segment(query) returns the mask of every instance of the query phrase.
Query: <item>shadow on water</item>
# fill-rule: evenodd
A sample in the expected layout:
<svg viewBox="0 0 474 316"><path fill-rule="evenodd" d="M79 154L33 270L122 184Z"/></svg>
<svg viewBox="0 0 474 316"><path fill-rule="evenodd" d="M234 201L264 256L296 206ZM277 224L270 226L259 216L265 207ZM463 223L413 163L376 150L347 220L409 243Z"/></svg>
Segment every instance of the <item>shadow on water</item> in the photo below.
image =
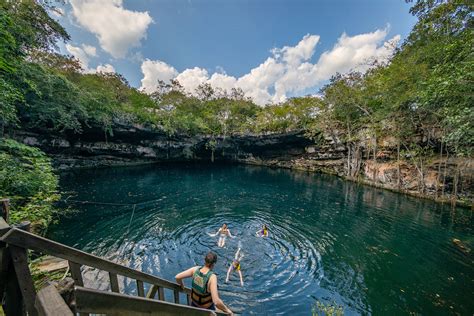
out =
<svg viewBox="0 0 474 316"><path fill-rule="evenodd" d="M74 171L62 174L61 184L63 191L75 191L75 196L69 199L122 204L118 205L72 204L78 211L60 221L50 232L50 238L171 280L177 272L202 263L203 256L212 249L220 256L215 270L218 275L221 295L236 311L244 314L295 315L310 315L314 301L335 302L344 307L345 314L405 314L410 312L430 315L451 313L470 314L474 311L474 278L473 255L460 252L452 243L453 237L462 240L469 248L473 248L473 219L471 210L454 209L435 203L341 180L331 176L251 166L199 165L186 164ZM224 276L240 241L245 255L242 263L245 285L241 287L235 274L227 285ZM225 248L216 248L217 239L207 236L226 221L236 238L227 240ZM86 280L91 286L100 287L100 279L108 280L107 276L94 271L87 271ZM255 233L264 222L270 227L270 238L256 238ZM132 281L121 280L126 292L136 292Z"/></svg>

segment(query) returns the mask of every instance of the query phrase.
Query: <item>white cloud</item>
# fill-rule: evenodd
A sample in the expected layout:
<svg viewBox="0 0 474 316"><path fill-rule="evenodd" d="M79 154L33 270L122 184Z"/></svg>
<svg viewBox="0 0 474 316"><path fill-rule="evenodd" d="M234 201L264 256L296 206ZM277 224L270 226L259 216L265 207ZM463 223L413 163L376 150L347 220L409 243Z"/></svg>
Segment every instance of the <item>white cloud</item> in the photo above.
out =
<svg viewBox="0 0 474 316"><path fill-rule="evenodd" d="M193 67L195 68L185 70L179 74L176 78L184 88L187 92L193 93L198 86L204 83L208 80L208 74L207 70L197 67Z"/></svg>
<svg viewBox="0 0 474 316"><path fill-rule="evenodd" d="M116 72L114 67L110 64L104 64L106 65L101 65L97 66L96 71L98 73L114 73Z"/></svg>
<svg viewBox="0 0 474 316"><path fill-rule="evenodd" d="M172 79L172 75L180 82L187 92L192 93L201 83L209 83L214 87L229 91L233 88L240 88L259 105L264 105L270 102L276 103L285 101L289 94L295 94L300 93L310 88L317 88L324 82L337 73L346 73L351 70L366 71L371 60L376 59L380 62L388 61L400 39L399 34L387 41L385 41L389 29L381 29L373 32L351 36L343 33L334 46L321 54L317 62L313 63L311 61L320 38L318 35L306 34L297 45L271 49L272 56L246 74L238 78L226 74L221 67L209 77L207 70L197 67L185 70L179 74L173 67L161 61L145 61L142 65L142 71L144 75L141 86L149 91L154 88L147 84L151 75L144 70L145 63L160 63L173 70L165 79Z"/></svg>
<svg viewBox="0 0 474 316"><path fill-rule="evenodd" d="M74 46L66 43L66 50L74 57L79 60L84 73L93 73L97 72L110 73L115 73L115 68L110 64L100 65L95 69L89 68L90 57L97 57L96 47L85 44L80 45L82 46Z"/></svg>
<svg viewBox="0 0 474 316"><path fill-rule="evenodd" d="M95 57L96 55L96 48L92 46L84 44L81 45L81 47L77 46L74 46L70 44L66 44L66 50L73 56L77 59L78 59L82 67L86 70L88 69L89 65L90 57Z"/></svg>
<svg viewBox="0 0 474 316"><path fill-rule="evenodd" d="M148 12L140 12L124 9L122 0L69 0L72 7L72 12L78 24L96 35L102 48L116 58L124 58L130 47L135 47L140 45L140 41L146 37L146 31L148 27L153 21Z"/></svg>
<svg viewBox="0 0 474 316"><path fill-rule="evenodd" d="M86 54L90 56L97 56L96 47L90 45L84 44L81 45Z"/></svg>
<svg viewBox="0 0 474 316"><path fill-rule="evenodd" d="M148 59L142 62L141 69L144 76L141 82L141 89L149 93L153 92L157 88L158 79L168 83L171 79L175 78L178 74L177 70L173 67L161 61L153 61Z"/></svg>

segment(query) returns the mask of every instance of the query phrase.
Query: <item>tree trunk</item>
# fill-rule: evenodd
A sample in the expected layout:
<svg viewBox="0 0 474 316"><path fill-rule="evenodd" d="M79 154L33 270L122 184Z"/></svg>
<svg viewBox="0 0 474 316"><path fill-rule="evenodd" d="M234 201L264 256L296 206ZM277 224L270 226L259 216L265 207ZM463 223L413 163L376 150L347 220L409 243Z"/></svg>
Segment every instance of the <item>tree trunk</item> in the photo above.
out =
<svg viewBox="0 0 474 316"><path fill-rule="evenodd" d="M449 158L449 152L447 147L445 148L446 152L446 159L444 164L443 181L442 186L442 190L441 197L443 198L445 194L446 183L447 165Z"/></svg>
<svg viewBox="0 0 474 316"><path fill-rule="evenodd" d="M455 175L454 174L453 186L453 190L452 194L451 203L453 207L456 205L458 189L459 177L460 168L458 162L456 162Z"/></svg>
<svg viewBox="0 0 474 316"><path fill-rule="evenodd" d="M400 161L400 139L398 139L397 148L397 186L399 190L401 186L401 178Z"/></svg>
<svg viewBox="0 0 474 316"><path fill-rule="evenodd" d="M376 166L377 144L377 137L378 136L374 135L374 144L373 161L373 181L375 184L376 180Z"/></svg>
<svg viewBox="0 0 474 316"><path fill-rule="evenodd" d="M425 190L424 175L424 171L423 166L424 168L423 162L423 158L420 158L420 188L421 194L424 194Z"/></svg>
<svg viewBox="0 0 474 316"><path fill-rule="evenodd" d="M436 185L436 198L438 198L439 190L440 175L441 171L441 165L443 154L443 142L441 139L440 150L440 160L438 165L438 169Z"/></svg>

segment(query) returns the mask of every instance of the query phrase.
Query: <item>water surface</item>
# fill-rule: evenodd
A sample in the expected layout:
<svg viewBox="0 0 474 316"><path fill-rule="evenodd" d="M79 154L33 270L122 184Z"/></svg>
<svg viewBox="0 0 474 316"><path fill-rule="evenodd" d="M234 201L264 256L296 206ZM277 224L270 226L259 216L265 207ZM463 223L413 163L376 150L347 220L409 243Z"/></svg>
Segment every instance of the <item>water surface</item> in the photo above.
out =
<svg viewBox="0 0 474 316"><path fill-rule="evenodd" d="M452 209L433 202L343 181L335 177L287 170L247 166L200 165L153 165L138 167L74 171L62 175L62 191L76 192L67 203L78 211L61 221L50 230L49 237L55 240L167 279L172 279L176 273L195 265L201 265L205 254L212 249L219 257L215 270L218 276L221 297L234 311L247 315L310 315L315 300L342 306L346 315L369 314L396 315L414 313L429 315L461 314L472 315L474 311L474 255L462 253L452 242L453 238L461 239L469 249L474 247L472 211L463 209ZM225 274L240 241L245 256L241 264L245 283L242 288L235 273L228 284L224 283ZM237 238L227 240L224 248L217 248L217 239L207 236L225 222ZM94 270L87 270L85 284L102 289L109 277ZM255 238L255 232L266 222L270 229L270 238ZM121 288L130 294L136 291L134 283L127 279L121 279ZM90 201L125 205L86 204L73 201Z"/></svg>

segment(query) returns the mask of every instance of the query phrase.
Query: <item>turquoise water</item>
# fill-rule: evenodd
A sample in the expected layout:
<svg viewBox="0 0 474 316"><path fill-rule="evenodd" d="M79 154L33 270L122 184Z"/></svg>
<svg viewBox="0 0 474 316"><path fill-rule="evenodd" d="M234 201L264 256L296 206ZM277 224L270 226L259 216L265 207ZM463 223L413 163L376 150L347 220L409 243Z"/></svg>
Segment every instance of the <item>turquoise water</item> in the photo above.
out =
<svg viewBox="0 0 474 316"><path fill-rule="evenodd" d="M233 310L242 314L275 315L310 315L315 300L342 306L346 315L366 314L395 315L418 313L425 315L442 315L451 314L472 315L474 311L474 255L461 252L452 242L453 238L461 239L470 249L474 247L472 210L454 209L433 202L343 181L335 177L287 170L248 166L202 165L152 165L137 167L78 171L62 174L62 191L75 192L69 203L76 211L50 229L49 238L171 280L177 272L202 263L203 257L211 248L219 257L215 270L218 275L220 295ZM245 256L241 262L245 285L241 288L236 274L232 275L229 284L224 283L227 269L240 241ZM224 248L217 248L217 238L208 236L226 222L236 239L228 239ZM88 285L100 288L99 280L108 281L108 276L93 270L85 272ZM270 229L270 238L255 238L255 232L266 222ZM133 282L125 278L120 283L125 292L136 292ZM80 204L73 200L126 204L122 205Z"/></svg>

